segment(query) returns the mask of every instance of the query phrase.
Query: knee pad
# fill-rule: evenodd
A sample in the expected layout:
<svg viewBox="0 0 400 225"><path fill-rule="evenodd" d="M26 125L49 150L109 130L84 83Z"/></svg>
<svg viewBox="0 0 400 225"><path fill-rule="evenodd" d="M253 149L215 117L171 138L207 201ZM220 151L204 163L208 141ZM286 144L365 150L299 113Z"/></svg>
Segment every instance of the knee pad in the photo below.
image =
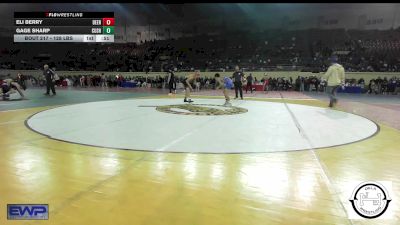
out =
<svg viewBox="0 0 400 225"><path fill-rule="evenodd" d="M2 84L1 89L2 87L2 93L5 94L10 91L10 87L7 85L6 84Z"/></svg>

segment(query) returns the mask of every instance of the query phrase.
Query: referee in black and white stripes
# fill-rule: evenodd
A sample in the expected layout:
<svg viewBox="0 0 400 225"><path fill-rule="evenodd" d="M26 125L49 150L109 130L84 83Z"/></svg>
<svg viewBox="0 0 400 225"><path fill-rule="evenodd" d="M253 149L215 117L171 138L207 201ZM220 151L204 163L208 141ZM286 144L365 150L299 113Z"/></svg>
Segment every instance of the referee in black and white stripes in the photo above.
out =
<svg viewBox="0 0 400 225"><path fill-rule="evenodd" d="M46 86L47 90L45 94L43 95L49 95L50 93L50 89L52 90L53 96L56 95L54 82L55 80L55 72L49 68L48 64L44 65L44 69L43 74L45 76L46 82Z"/></svg>

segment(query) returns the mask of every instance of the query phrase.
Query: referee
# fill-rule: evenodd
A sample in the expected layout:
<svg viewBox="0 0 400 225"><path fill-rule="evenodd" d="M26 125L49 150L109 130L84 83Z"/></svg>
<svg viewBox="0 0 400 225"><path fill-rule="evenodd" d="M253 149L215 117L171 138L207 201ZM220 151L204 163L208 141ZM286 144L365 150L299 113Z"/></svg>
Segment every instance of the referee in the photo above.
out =
<svg viewBox="0 0 400 225"><path fill-rule="evenodd" d="M239 98L238 97L238 91L240 91L240 96L243 101L242 79L243 81L244 73L239 70L239 66L237 64L235 67L235 72L233 74L234 81L235 93L235 99Z"/></svg>
<svg viewBox="0 0 400 225"><path fill-rule="evenodd" d="M47 90L45 94L43 95L49 95L50 93L50 88L52 91L54 97L56 95L54 82L55 80L55 74L53 70L49 69L49 67L46 63L46 65L44 65L44 69L43 74L46 80L46 86Z"/></svg>
<svg viewBox="0 0 400 225"><path fill-rule="evenodd" d="M169 88L169 95L175 94L176 92L176 83L175 76L173 72L173 66L170 66L168 70L168 77L167 81Z"/></svg>

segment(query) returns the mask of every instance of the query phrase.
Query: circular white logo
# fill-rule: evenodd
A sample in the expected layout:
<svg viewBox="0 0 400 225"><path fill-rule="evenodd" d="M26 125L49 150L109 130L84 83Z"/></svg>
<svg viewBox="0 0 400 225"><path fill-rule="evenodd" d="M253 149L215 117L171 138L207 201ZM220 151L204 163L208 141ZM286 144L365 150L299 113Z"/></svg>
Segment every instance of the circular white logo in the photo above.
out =
<svg viewBox="0 0 400 225"><path fill-rule="evenodd" d="M353 208L358 215L365 218L371 219L376 218L382 215L387 209L391 200L389 196L389 193L383 185L377 182L373 182L369 181L370 182L364 182L358 185L353 192L351 197L349 200L351 203Z"/></svg>

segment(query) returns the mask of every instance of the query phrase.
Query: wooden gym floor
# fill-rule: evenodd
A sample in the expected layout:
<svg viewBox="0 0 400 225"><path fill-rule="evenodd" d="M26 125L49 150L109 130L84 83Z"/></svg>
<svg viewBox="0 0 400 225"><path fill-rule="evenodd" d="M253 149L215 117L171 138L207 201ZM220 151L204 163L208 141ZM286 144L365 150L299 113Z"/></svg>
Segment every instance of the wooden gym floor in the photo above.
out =
<svg viewBox="0 0 400 225"><path fill-rule="evenodd" d="M42 96L42 90L27 90L28 101L0 101L0 225L4 224L111 225L145 224L152 225L212 225L305 224L400 224L400 172L399 122L400 102L398 96L369 100L363 97L341 96L337 110L358 114L379 124L379 132L365 140L341 146L317 149L249 154L205 154L131 151L87 146L54 140L30 130L25 123L26 119L36 113L59 106L86 102L141 98L176 98L160 95L160 91L95 91L69 90L59 91L56 97ZM391 220L349 220L345 208L349 206L347 192L352 188L350 181L385 180L394 182L391 206L395 217ZM49 204L49 221L11 221L6 218L6 204L29 204ZM272 93L265 95L259 94L245 95L245 100L292 103L311 106L326 107L326 99L322 96L316 96L294 93ZM217 93L203 92L193 99L220 99ZM250 128L243 127L243 132L251 132Z"/></svg>

